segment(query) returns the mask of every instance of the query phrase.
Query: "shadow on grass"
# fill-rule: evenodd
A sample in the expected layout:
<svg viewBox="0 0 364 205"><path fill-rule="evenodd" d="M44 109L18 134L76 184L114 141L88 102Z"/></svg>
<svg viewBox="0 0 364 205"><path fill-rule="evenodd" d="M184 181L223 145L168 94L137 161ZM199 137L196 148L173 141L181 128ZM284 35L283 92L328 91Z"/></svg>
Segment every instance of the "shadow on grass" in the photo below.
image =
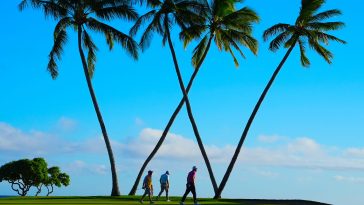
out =
<svg viewBox="0 0 364 205"><path fill-rule="evenodd" d="M266 205L332 205L330 204L312 201L302 200L273 200L255 199L221 199L217 201L225 202L229 202L242 204L247 205L261 205L259 204Z"/></svg>
<svg viewBox="0 0 364 205"><path fill-rule="evenodd" d="M122 204L137 204L141 196L122 196L118 197L102 196L62 196L36 197L28 196L26 197L12 197L4 198L0 199L0 204L7 202L13 204L21 204L26 202L32 204L37 203L36 200L40 204L44 202L51 204L93 204L118 204L118 202ZM226 204L237 205L331 205L324 203L311 201L301 200L273 200L251 199L226 199L214 200L207 198L199 198L198 201L202 204L209 204L213 205L215 204L228 205ZM182 197L170 197L171 202L159 201L155 204L168 204L172 205L174 204L178 204ZM192 199L187 197L186 204L192 203Z"/></svg>

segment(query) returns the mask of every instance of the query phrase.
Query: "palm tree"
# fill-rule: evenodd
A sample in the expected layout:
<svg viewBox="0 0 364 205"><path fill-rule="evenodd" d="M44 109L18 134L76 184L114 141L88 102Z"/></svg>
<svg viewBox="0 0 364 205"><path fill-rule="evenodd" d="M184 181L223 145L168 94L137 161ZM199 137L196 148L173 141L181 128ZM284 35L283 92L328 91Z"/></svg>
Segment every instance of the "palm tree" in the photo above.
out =
<svg viewBox="0 0 364 205"><path fill-rule="evenodd" d="M97 18L108 21L117 17L129 20L134 20L138 18L137 14L127 1L121 0L24 0L18 5L21 11L29 5L36 9L42 9L46 17L52 17L58 21L54 31L54 44L49 55L49 62L47 68L53 79L57 79L58 73L57 60L61 60L63 49L67 41L67 28L73 28L78 33L78 47L83 67L85 77L94 107L102 132L108 153L111 166L112 178L112 188L111 195L116 196L120 195L118 184L115 162L111 146L104 122L98 105L91 81L94 71L96 59L96 55L97 47L89 34L87 29L104 34L110 49L113 49L114 40L122 45L122 46L132 58L138 59L138 45L131 37L100 21ZM87 59L84 54L83 49L88 50Z"/></svg>
<svg viewBox="0 0 364 205"><path fill-rule="evenodd" d="M330 64L333 57L332 53L321 45L323 43L328 46L329 41L335 41L339 43L345 44L346 42L325 32L337 30L343 27L345 23L339 22L322 22L331 17L341 15L341 11L336 9L326 11L318 13L318 11L326 1L322 0L303 0L299 14L294 25L279 23L265 30L263 37L266 42L270 36L278 35L270 42L269 50L273 51L277 51L282 45L288 49L285 55L274 72L254 108L245 127L235 152L219 187L218 194L214 197L216 198L220 196L224 188L239 154L240 151L254 118L258 111L260 106L276 77L293 49L296 45L298 43L300 51L300 56L301 64L305 67L309 66L310 62L306 55L306 43Z"/></svg>
<svg viewBox="0 0 364 205"><path fill-rule="evenodd" d="M178 79L179 85L186 103L187 111L188 115L201 152L208 170L211 181L215 190L218 187L208 158L198 131L196 123L192 114L192 110L188 99L187 94L182 78L171 38L170 31L174 21L183 30L193 23L203 22L204 18L199 14L204 11L204 5L198 1L182 0L155 0L151 1L147 1L148 5L152 7L152 10L140 17L130 31L130 35L135 35L143 23L150 20L150 22L143 33L139 44L143 50L150 44L151 36L154 31L161 35L163 38L162 43L164 46L167 41L172 56L175 69ZM139 172L135 183L130 191L129 195L134 195L137 189L137 186L143 172Z"/></svg>
<svg viewBox="0 0 364 205"><path fill-rule="evenodd" d="M246 7L237 11L235 9L234 2L223 0L213 0L210 6L205 0L207 15L203 16L206 20L201 24L195 24L184 30L180 33L180 37L184 42L184 46L187 46L192 40L201 37L205 32L205 35L194 51L192 62L195 69L190 79L186 89L187 95L191 88L194 80L210 48L212 40L214 40L220 50L224 49L232 54L235 63L238 65L235 56L232 52L231 47L236 48L242 55L244 57L243 53L237 45L241 44L247 47L255 54L257 53L257 41L253 38L251 36L252 31L251 24L259 21L259 18L254 11ZM143 164L139 172L132 189L129 194L134 196L141 177L148 164L157 152L163 143L169 130L182 107L186 99L183 97L171 117L159 140L154 148ZM217 189L217 185L214 189L216 194Z"/></svg>

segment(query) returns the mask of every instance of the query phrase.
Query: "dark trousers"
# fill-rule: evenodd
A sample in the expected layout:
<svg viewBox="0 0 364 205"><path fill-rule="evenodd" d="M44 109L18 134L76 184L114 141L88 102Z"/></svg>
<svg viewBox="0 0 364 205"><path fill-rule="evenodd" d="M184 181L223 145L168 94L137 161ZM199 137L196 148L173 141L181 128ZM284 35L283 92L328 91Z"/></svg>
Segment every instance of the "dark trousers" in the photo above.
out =
<svg viewBox="0 0 364 205"><path fill-rule="evenodd" d="M197 202L196 197L195 184L193 183L187 183L186 186L186 190L183 196L181 201L184 202L186 198L190 191L191 193L192 191L193 197L193 199L195 203Z"/></svg>

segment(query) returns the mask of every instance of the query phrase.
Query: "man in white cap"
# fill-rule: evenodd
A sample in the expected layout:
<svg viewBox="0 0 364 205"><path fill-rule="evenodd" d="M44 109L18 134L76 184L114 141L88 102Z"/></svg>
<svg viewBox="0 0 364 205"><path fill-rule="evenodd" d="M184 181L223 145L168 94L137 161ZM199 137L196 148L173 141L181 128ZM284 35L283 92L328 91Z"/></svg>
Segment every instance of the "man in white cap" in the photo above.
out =
<svg viewBox="0 0 364 205"><path fill-rule="evenodd" d="M190 191L191 193L192 191L194 203L196 205L198 205L196 195L195 184L195 180L197 169L197 167L195 166L193 166L192 171L190 171L187 177L186 191L185 192L180 203L180 205L184 205L184 202L186 198Z"/></svg>
<svg viewBox="0 0 364 205"><path fill-rule="evenodd" d="M160 178L161 190L158 195L157 197L157 201L161 195L165 190L166 192L166 199L169 203L169 200L170 202L168 194L169 190L169 171L166 171L164 175L163 173Z"/></svg>

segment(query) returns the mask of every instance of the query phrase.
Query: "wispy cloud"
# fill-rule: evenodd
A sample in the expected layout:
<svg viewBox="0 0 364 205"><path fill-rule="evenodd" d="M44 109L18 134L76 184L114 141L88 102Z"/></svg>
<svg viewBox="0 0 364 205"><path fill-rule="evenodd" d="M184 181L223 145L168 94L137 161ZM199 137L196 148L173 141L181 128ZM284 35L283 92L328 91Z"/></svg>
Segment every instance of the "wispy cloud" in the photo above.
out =
<svg viewBox="0 0 364 205"><path fill-rule="evenodd" d="M58 120L57 127L64 131L72 131L76 128L77 124L77 121L73 119L63 116Z"/></svg>
<svg viewBox="0 0 364 205"><path fill-rule="evenodd" d="M277 135L272 137L266 136L262 138L265 144L266 141L276 146L268 147L257 145L243 148L239 156L238 163L243 163L247 165L272 166L313 169L342 170L364 170L364 148L353 148L341 149L337 148L333 149L325 145L320 144L313 139L308 137L290 138L285 137L283 142L277 139L283 139ZM86 140L76 141L65 140L51 134L37 131L31 131L25 132L10 125L5 123L0 123L0 152L51 154L67 153L106 154L106 150L104 142L101 136L96 137L92 137ZM115 154L123 156L123 160L144 160L150 153L162 134L162 130L146 128L140 131L138 136L130 139L129 141L123 142L113 140L111 141ZM196 142L190 138L177 134L169 133L164 143L156 155L156 159L183 162L188 162L192 160L197 160L202 161L201 154ZM212 163L219 164L227 164L230 160L236 147L232 145L216 145L206 144L205 148Z"/></svg>
<svg viewBox="0 0 364 205"><path fill-rule="evenodd" d="M42 154L57 153L62 152L66 152L72 147L72 143L68 143L62 140L51 134L43 132L33 130L31 131L25 132L10 125L2 122L0 122L0 151L7 152L25 153Z"/></svg>
<svg viewBox="0 0 364 205"><path fill-rule="evenodd" d="M277 135L270 135L272 136L264 135L260 135L259 137L258 135L258 140L259 142L268 143L274 143L282 139L282 137Z"/></svg>
<svg viewBox="0 0 364 205"><path fill-rule="evenodd" d="M66 172L68 172L76 174L83 174L87 173L100 175L104 175L108 173L109 173L109 169L106 165L100 164L91 164L81 160L77 160L75 161L65 165L64 168Z"/></svg>
<svg viewBox="0 0 364 205"><path fill-rule="evenodd" d="M364 177L350 177L337 175L338 176L336 176L333 178L337 181L343 182L356 183L364 184Z"/></svg>
<svg viewBox="0 0 364 205"><path fill-rule="evenodd" d="M145 123L141 118L137 117L135 119L135 125L140 126L144 126L145 124Z"/></svg>
<svg viewBox="0 0 364 205"><path fill-rule="evenodd" d="M364 158L364 148L348 148L345 153L347 156L352 157L360 158Z"/></svg>

